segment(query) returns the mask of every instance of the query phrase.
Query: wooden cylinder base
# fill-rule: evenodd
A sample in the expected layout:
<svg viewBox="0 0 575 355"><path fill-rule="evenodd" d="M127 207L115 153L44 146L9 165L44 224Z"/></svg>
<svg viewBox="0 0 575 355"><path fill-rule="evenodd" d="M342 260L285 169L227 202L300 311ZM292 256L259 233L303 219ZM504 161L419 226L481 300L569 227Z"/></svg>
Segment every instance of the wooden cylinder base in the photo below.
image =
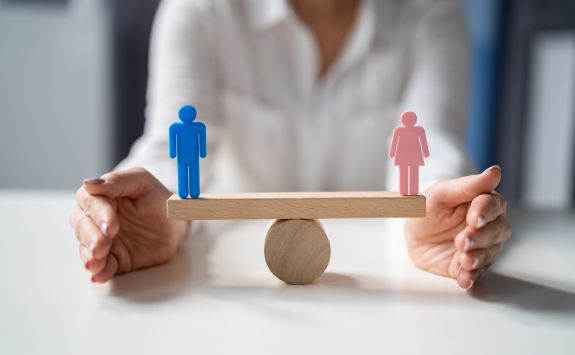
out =
<svg viewBox="0 0 575 355"><path fill-rule="evenodd" d="M286 220L277 220L269 227L265 242L264 253L266 262L271 272L278 278L288 284L299 285L311 283L323 273L329 263L331 252L330 244L326 234L320 222L312 219L290 219Z"/></svg>

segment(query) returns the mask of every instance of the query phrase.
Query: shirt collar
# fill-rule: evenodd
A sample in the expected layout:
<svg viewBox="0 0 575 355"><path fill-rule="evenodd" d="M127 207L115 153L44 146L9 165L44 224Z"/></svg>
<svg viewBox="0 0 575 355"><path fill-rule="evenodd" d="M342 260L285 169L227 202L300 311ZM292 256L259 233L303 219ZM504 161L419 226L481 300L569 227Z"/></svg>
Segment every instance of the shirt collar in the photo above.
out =
<svg viewBox="0 0 575 355"><path fill-rule="evenodd" d="M377 9L374 0L362 0L360 6L358 20L352 31L346 45L343 49L340 57L334 65L333 71L338 72L343 71L364 56L373 43L377 25ZM246 0L247 12L252 27L256 30L264 30L269 29L292 16L296 16L287 0Z"/></svg>
<svg viewBox="0 0 575 355"><path fill-rule="evenodd" d="M376 16L376 9L372 0L363 0L361 6L356 23L338 60L334 65L333 71L337 73L345 70L365 56L373 44L375 36L377 19Z"/></svg>
<svg viewBox="0 0 575 355"><path fill-rule="evenodd" d="M267 29L277 24L288 16L290 11L288 3L287 5L287 0L247 0L247 11L249 19L254 29L259 30Z"/></svg>

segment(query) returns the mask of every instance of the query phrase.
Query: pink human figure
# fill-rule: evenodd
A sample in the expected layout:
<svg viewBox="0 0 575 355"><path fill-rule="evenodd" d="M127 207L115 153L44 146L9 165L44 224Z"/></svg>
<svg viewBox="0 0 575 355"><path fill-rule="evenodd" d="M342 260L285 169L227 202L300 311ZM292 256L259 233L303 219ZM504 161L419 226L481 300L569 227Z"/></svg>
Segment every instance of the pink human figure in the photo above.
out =
<svg viewBox="0 0 575 355"><path fill-rule="evenodd" d="M399 166L400 172L400 195L417 195L419 192L419 166L424 165L423 157L429 157L429 151L425 132L423 127L415 125L417 121L417 115L413 112L404 112L401 116L401 122L403 126L395 127L391 145L389 152L391 158L395 157L394 165Z"/></svg>

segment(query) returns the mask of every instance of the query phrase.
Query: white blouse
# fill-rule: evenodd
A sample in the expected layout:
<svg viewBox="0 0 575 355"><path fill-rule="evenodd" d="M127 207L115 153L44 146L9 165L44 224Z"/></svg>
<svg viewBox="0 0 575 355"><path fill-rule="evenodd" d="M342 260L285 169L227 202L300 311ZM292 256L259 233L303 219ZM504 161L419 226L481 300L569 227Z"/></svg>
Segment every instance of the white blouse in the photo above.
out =
<svg viewBox="0 0 575 355"><path fill-rule="evenodd" d="M168 127L177 117L179 107L184 104L196 105L199 119L207 124L208 157L201 161L203 191L398 190L397 172L387 154L393 129L399 122L400 112L408 110L418 113L418 123L426 128L431 155L421 170L421 190L440 178L449 178L465 173L468 160L463 146L469 85L469 53L466 30L459 0L363 0L355 25L339 57L321 79L318 74L318 50L312 34L298 18L286 0L164 0L159 7L152 38L145 132L119 167L144 166L175 192L177 184L177 165L168 155Z"/></svg>

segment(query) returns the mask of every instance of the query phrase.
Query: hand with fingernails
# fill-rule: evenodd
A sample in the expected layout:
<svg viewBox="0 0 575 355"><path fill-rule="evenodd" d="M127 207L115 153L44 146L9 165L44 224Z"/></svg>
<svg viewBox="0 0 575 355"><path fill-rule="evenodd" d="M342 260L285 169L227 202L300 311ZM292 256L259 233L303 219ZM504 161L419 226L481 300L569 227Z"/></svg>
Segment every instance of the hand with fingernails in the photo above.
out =
<svg viewBox="0 0 575 355"><path fill-rule="evenodd" d="M409 254L415 264L419 267L430 272L455 279L460 287L468 289L472 287L475 281L484 273L494 260L511 234L511 227L506 218L507 204L503 196L494 191L501 179L501 169L497 166L493 166L481 174L467 176L456 179L437 182L424 193L427 199L426 218L408 220L406 227L406 237Z"/></svg>
<svg viewBox="0 0 575 355"><path fill-rule="evenodd" d="M109 281L114 275L160 264L169 261L176 252L189 227L189 222L168 220L166 214L166 200L173 194L147 171L141 167L128 170L109 173L99 178L86 179L77 192L77 204L70 216L70 224L80 244L79 248L80 258L91 275L92 282L101 283Z"/></svg>
<svg viewBox="0 0 575 355"><path fill-rule="evenodd" d="M70 215L70 223L80 244L80 256L86 268L92 275L92 282L102 283L109 281L114 275L165 263L173 257L190 226L190 222L167 220L164 202L173 194L145 169L135 168L128 170L109 173L100 178L86 179L77 193L77 205ZM406 237L409 254L416 265L424 270L456 279L460 287L470 288L493 261L511 234L511 228L506 219L506 200L494 190L501 179L501 169L495 166L480 174L438 182L425 192L427 200L427 214L425 218L409 219L406 225Z"/></svg>

